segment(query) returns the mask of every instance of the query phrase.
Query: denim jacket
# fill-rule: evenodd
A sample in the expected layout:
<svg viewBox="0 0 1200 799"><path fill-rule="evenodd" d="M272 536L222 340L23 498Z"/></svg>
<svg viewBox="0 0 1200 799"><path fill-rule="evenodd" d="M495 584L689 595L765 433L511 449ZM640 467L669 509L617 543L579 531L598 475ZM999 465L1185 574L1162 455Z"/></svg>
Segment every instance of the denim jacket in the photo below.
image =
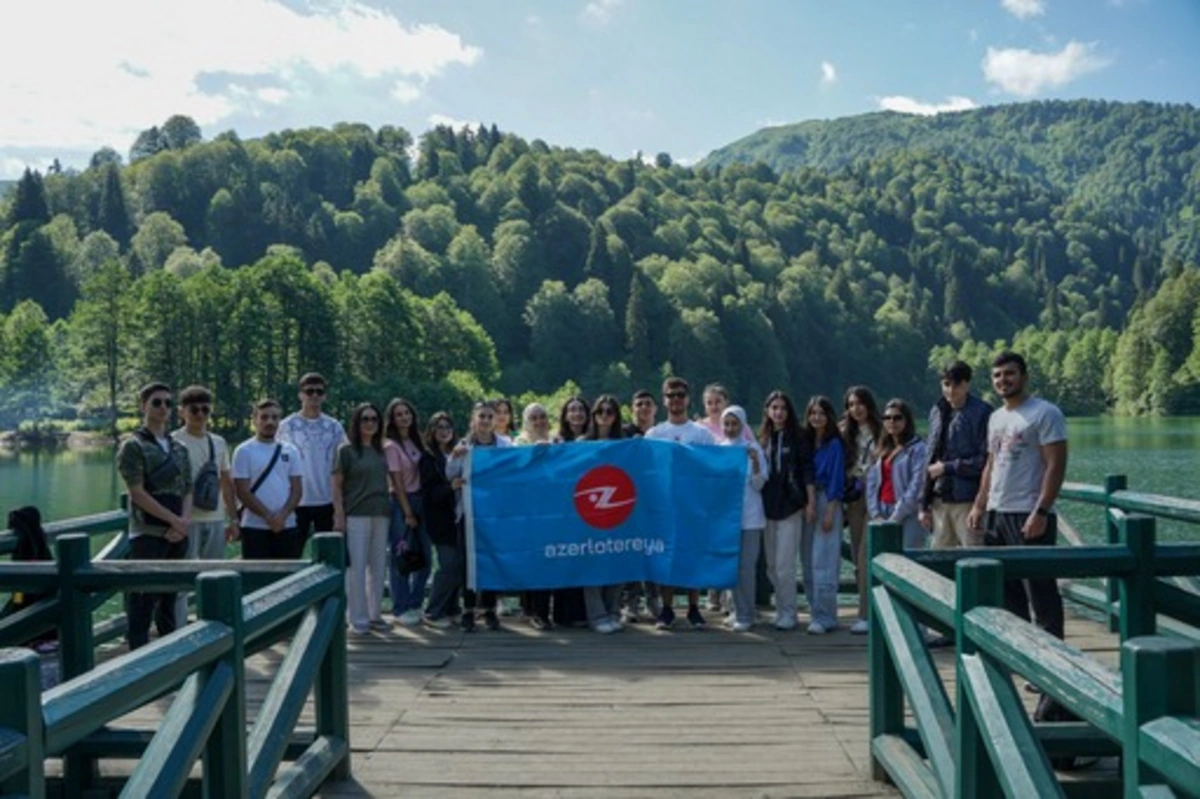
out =
<svg viewBox="0 0 1200 799"><path fill-rule="evenodd" d="M921 508L926 509L931 507L933 500L939 498L946 502L961 503L973 501L979 489L981 475L986 464L988 452L987 424L993 409L990 405L973 395L968 394L965 405L955 414L944 399L940 399L931 410L929 418L929 433L926 462L922 471ZM939 458L945 466L945 475L936 481L928 479L927 466L933 461L943 425L949 423L946 436L945 449Z"/></svg>
<svg viewBox="0 0 1200 799"><path fill-rule="evenodd" d="M915 517L919 510L919 499L923 483L922 472L927 461L926 443L917 435L905 445L892 459L891 476L896 496L896 502L887 521L902 522L911 516ZM876 459L868 471L866 495L869 517L873 519L885 517L879 495L882 484L882 470L881 459Z"/></svg>

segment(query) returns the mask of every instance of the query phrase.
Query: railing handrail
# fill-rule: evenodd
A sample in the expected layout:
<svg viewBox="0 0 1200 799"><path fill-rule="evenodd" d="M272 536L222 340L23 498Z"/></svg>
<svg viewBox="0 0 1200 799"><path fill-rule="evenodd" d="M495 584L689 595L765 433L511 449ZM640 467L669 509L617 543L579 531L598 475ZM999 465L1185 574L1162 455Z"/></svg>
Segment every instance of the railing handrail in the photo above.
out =
<svg viewBox="0 0 1200 799"><path fill-rule="evenodd" d="M1200 524L1200 500L1174 497L1146 492L1140 492L1122 488L1108 493L1103 486L1073 482L1065 482L1060 492L1060 498L1085 503L1119 508L1127 512L1147 514L1152 516L1195 524Z"/></svg>
<svg viewBox="0 0 1200 799"><path fill-rule="evenodd" d="M122 509L91 514L43 524L43 528L51 542L62 535L74 533L86 533L93 535L124 531L128 525L128 512ZM0 533L0 555L10 554L15 548L18 536L10 529L2 529Z"/></svg>

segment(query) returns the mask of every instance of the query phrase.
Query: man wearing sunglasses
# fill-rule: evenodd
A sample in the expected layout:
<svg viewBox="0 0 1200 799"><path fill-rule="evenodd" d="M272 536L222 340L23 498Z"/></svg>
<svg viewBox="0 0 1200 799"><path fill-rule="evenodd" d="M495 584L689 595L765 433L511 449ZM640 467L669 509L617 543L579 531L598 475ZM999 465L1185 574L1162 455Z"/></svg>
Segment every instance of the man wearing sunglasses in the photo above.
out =
<svg viewBox="0 0 1200 799"><path fill-rule="evenodd" d="M344 429L337 420L323 413L323 406L327 393L327 382L320 373L310 372L302 376L299 382L300 410L287 416L279 426L278 440L294 445L299 452L302 478L302 497L295 513L297 529L302 547L312 534L333 531L334 519L332 476L337 450L347 440Z"/></svg>
<svg viewBox="0 0 1200 799"><path fill-rule="evenodd" d="M230 457L227 443L224 438L211 432L209 426L213 408L213 395L206 386L191 385L180 392L179 401L184 425L172 432L171 437L187 449L193 477L193 508L188 536L186 559L211 561L225 559L227 541L237 540L240 534L235 512L237 506L230 471ZM187 595L181 592L177 598L177 619L181 626L187 622ZM219 490L211 497L205 490L209 472L214 472ZM215 507L205 500L216 499Z"/></svg>
<svg viewBox="0 0 1200 799"><path fill-rule="evenodd" d="M183 558L186 552L191 512L192 473L187 450L168 435L167 426L173 404L171 388L164 383L156 382L145 386L138 392L143 424L120 447L117 454L118 470L126 486L130 502L129 530L130 558L138 560L170 560ZM155 623L159 636L167 635L177 629L176 594L131 592L127 594L128 644L131 651L148 643L151 621Z"/></svg>

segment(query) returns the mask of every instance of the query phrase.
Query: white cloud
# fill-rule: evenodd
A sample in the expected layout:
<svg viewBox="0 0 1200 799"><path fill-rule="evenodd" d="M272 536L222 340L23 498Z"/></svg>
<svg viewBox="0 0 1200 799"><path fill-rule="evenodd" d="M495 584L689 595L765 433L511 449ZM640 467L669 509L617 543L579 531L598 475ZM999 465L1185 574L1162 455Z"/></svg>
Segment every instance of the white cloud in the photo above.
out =
<svg viewBox="0 0 1200 799"><path fill-rule="evenodd" d="M1023 49L1000 49L989 47L982 63L982 67L986 80L1005 92L1024 97L1034 96L1045 90L1063 86L1084 75L1107 67L1112 61L1096 53L1094 45L1071 41L1059 52L1039 53Z"/></svg>
<svg viewBox="0 0 1200 799"><path fill-rule="evenodd" d="M878 105L882 109L901 113L928 116L942 113L957 112L973 109L977 107L976 103L969 98L961 96L948 96L943 103L925 103L908 96L895 95L878 98Z"/></svg>
<svg viewBox="0 0 1200 799"><path fill-rule="evenodd" d="M427 120L431 128L439 126L447 126L452 128L457 131L465 127L469 127L475 129L484 123L478 120L464 120L445 115L436 113L429 116Z"/></svg>
<svg viewBox="0 0 1200 799"><path fill-rule="evenodd" d="M393 99L402 104L407 104L414 101L420 97L421 93L421 87L411 81L405 80L396 80L393 85L390 94Z"/></svg>
<svg viewBox="0 0 1200 799"><path fill-rule="evenodd" d="M6 180L19 178L27 167L45 173L47 168L52 162L53 158L45 157L22 158L11 156L0 156L0 179Z"/></svg>
<svg viewBox="0 0 1200 799"><path fill-rule="evenodd" d="M835 83L838 77L834 65L828 61L822 61L821 66L821 77L820 82L821 86L829 86Z"/></svg>
<svg viewBox="0 0 1200 799"><path fill-rule="evenodd" d="M609 22L617 8L623 4L624 0L592 0L585 5L582 14L582 18L589 23L602 26Z"/></svg>
<svg viewBox="0 0 1200 799"><path fill-rule="evenodd" d="M5 12L6 30L38 31L55 24L55 46L70 58L45 58L45 39L31 35L10 37L0 52L0 109L0 142L11 147L29 146L84 149L107 145L123 148L139 131L176 113L188 114L202 126L212 126L239 112L249 113L305 95L325 76L334 76L341 91L356 82L408 80L415 89L451 66L475 64L483 52L440 26L404 23L390 13L350 0L298 10L280 0L112 0L102 3L80 3L75 0L43 0L39 3L18 4Z"/></svg>
<svg viewBox="0 0 1200 799"><path fill-rule="evenodd" d="M1022 20L1045 14L1045 0L1001 0L1001 3L1005 10Z"/></svg>

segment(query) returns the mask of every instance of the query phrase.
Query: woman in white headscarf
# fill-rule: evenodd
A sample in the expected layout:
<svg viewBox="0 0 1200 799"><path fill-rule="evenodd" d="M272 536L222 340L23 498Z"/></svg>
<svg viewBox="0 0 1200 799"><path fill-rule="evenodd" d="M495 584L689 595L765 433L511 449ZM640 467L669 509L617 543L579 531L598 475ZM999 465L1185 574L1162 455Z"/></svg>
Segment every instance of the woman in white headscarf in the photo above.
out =
<svg viewBox="0 0 1200 799"><path fill-rule="evenodd" d="M720 445L746 447L748 462L742 514L738 581L733 593L733 612L727 623L734 631L743 632L750 630L755 619L755 579L761 539L766 523L761 491L767 477L767 461L759 443L742 435L748 426L744 409L733 404L722 412L721 421L724 438Z"/></svg>

